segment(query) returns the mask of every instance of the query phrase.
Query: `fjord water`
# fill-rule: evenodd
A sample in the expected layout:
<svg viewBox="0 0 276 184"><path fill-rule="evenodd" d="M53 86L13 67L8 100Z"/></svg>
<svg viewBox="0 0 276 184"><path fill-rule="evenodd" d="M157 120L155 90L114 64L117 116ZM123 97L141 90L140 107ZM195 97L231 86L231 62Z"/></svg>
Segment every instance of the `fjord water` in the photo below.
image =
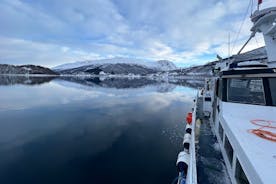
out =
<svg viewBox="0 0 276 184"><path fill-rule="evenodd" d="M183 123L186 113L191 110L196 90L187 86L188 82L182 81L181 85L163 82L133 80L71 79L50 78L38 79L31 78L25 79L1 78L0 87L0 183L60 183L91 183L95 184L110 183L131 183L144 184L151 183L166 184L171 183L177 174L175 164L178 152L182 149L181 143L185 124ZM190 86L196 83L190 82Z"/></svg>

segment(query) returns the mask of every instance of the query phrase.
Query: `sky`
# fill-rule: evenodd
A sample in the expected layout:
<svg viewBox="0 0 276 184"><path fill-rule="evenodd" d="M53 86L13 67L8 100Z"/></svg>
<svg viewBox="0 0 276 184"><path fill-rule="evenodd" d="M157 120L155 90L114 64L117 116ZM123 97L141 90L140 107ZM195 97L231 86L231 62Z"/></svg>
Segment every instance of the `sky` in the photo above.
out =
<svg viewBox="0 0 276 184"><path fill-rule="evenodd" d="M13 64L33 64L51 67L70 62L118 57L139 59L147 61L151 61L164 59L172 61L179 67L183 67L202 64L216 59L216 53L223 57L237 53L250 34L251 23L249 17L251 13L256 7L257 0L195 0L191 1L181 0L0 0L0 63ZM261 33L255 37L244 50L250 50L265 45ZM263 0L262 8L276 5L276 0Z"/></svg>

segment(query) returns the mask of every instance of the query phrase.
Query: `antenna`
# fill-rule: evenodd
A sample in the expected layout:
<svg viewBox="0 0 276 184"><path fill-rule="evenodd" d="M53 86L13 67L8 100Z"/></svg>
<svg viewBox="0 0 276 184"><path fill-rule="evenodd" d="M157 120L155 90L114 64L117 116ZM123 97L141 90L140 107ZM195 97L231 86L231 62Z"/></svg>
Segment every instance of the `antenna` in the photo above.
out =
<svg viewBox="0 0 276 184"><path fill-rule="evenodd" d="M228 57L230 57L230 31L228 34Z"/></svg>

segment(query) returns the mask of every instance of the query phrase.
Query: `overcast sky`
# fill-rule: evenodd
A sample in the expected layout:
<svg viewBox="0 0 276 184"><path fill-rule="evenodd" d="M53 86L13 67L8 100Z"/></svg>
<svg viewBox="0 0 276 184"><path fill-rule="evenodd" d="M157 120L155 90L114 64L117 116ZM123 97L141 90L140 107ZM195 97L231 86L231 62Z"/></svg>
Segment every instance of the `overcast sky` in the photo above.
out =
<svg viewBox="0 0 276 184"><path fill-rule="evenodd" d="M179 66L186 66L200 64L214 60L217 53L223 56L228 56L228 36L230 32L231 47L230 51L234 55L250 34L251 23L249 17L251 11L250 7L238 40L234 46L234 42L248 7L249 0L194 0L190 1L184 0L0 0L0 63L17 64L36 64L50 67L65 63L90 59L95 59L119 57L136 58L147 60L169 59ZM263 45L262 35L258 35L246 49L249 50ZM261 7L276 6L276 0L265 0Z"/></svg>

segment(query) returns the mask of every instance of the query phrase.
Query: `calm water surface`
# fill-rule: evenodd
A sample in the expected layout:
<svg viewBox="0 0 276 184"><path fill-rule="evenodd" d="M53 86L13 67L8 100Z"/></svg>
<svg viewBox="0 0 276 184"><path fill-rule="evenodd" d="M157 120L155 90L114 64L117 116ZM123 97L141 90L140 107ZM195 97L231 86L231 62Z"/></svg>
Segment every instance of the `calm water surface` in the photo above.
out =
<svg viewBox="0 0 276 184"><path fill-rule="evenodd" d="M103 82L99 80L76 80L48 79L44 81L34 82L33 79L24 80L4 79L0 85L0 183L6 184L21 183L83 183L104 184L109 183L166 184L171 183L177 174L175 166L177 154L182 148L181 144L184 127L183 121L186 114L192 107L192 103L196 90L192 88L174 84L134 81L111 81Z"/></svg>

